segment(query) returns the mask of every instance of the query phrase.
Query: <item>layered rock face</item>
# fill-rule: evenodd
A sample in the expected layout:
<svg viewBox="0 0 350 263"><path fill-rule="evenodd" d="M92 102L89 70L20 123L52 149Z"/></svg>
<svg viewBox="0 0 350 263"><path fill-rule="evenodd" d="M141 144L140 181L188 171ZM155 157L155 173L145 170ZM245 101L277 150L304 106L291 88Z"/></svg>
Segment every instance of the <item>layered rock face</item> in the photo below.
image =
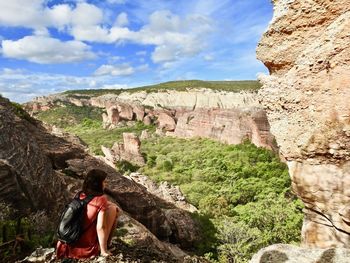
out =
<svg viewBox="0 0 350 263"><path fill-rule="evenodd" d="M257 108L249 108L245 110L239 109L224 110L218 109L199 109L181 114L178 118L178 120L174 134L175 136L188 138L195 137L213 138L229 144L239 144L245 140L249 140L254 144L260 147L264 147L270 149L277 150L274 146L274 139L269 130L270 129L265 112L261 109Z"/></svg>
<svg viewBox="0 0 350 263"><path fill-rule="evenodd" d="M202 108L218 108L227 109L239 107L254 107L259 106L258 100L255 92L235 92L217 91L201 88L203 89L194 89L186 91L167 90L163 91L147 93L146 91L134 92L123 92L118 95L116 94L109 94L98 96L93 96L65 94L56 94L43 97L39 97L25 104L26 110L30 112L35 112L47 110L57 105L72 104L78 106L92 106L102 108L109 108L113 105L120 104L119 109L123 108L123 103L137 105L145 105L156 108L162 107L173 108L185 108L189 109ZM134 107L133 112L139 116L139 112L140 108Z"/></svg>
<svg viewBox="0 0 350 263"><path fill-rule="evenodd" d="M152 107L185 108L195 109L196 108L220 108L227 109L237 107L242 107L259 106L255 92L236 92L215 91L207 89L197 89L195 90L181 91L169 90L162 92L156 92L148 93L144 91L132 93L124 92L118 95L108 94L93 98L89 101L91 105L104 108L110 104L114 104L121 101L131 103L139 103L143 105L147 105Z"/></svg>
<svg viewBox="0 0 350 263"><path fill-rule="evenodd" d="M262 76L263 88L260 92L261 102L267 111L272 133L275 135L281 153L287 160L294 190L303 201L306 207L302 235L304 245L313 247L350 246L350 82L350 6L347 0L315 0L311 1L293 0L274 0L275 12L273 20L268 30L264 35L257 49L258 58L268 67L271 76Z"/></svg>

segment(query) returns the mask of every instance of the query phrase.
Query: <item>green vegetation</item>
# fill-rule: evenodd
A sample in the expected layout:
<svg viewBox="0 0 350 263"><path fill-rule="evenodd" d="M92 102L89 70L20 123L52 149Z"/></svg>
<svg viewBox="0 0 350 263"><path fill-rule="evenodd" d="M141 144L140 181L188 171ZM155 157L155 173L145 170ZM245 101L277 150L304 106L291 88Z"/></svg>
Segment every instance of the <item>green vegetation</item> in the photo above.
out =
<svg viewBox="0 0 350 263"><path fill-rule="evenodd" d="M14 211L5 204L0 202L1 211L0 212L0 262L14 262L22 258L32 252L35 248L42 247L50 247L54 246L54 232L51 230L54 229L52 221L50 221L44 212L38 212L27 217L23 218L15 218L8 216L12 213L13 216Z"/></svg>
<svg viewBox="0 0 350 263"><path fill-rule="evenodd" d="M70 104L63 107L58 107L45 111L40 112L36 117L40 120L53 125L63 128L71 127L75 125L82 124L83 120L88 119L98 122L102 122L102 109L91 107L86 106L80 107Z"/></svg>
<svg viewBox="0 0 350 263"><path fill-rule="evenodd" d="M276 243L298 243L300 239L300 232L302 220L302 205L290 191L290 180L286 165L280 162L277 156L270 151L255 146L248 142L238 145L227 145L207 139L183 139L168 137L153 137L142 142L141 149L147 161L146 166L140 168L127 162L117 164L122 172L139 171L149 176L157 182L166 181L179 186L189 201L199 209L199 213L192 215L200 223L204 237L196 247L196 252L204 254L214 262L246 262L261 248ZM126 126L110 130L103 129L99 111L94 113L93 109L70 106L60 109L54 109L39 114L39 118L63 127L66 131L76 134L89 145L91 151L96 154L101 154L100 145L111 147L115 141L121 141L123 132L134 132L139 135L143 129L154 131L155 126L147 126L140 122L136 122L133 126Z"/></svg>
<svg viewBox="0 0 350 263"><path fill-rule="evenodd" d="M140 135L143 130L147 130L154 131L155 127L146 125L141 122L136 122L134 126L128 127L121 127L117 129L107 130L102 127L102 122L100 121L89 119L84 119L80 124L73 126L65 128L66 131L74 134L80 137L84 142L88 144L91 152L95 154L102 154L100 147L102 145L108 147L112 147L114 142L118 141L122 141L122 134L126 132L132 132L138 135Z"/></svg>
<svg viewBox="0 0 350 263"><path fill-rule="evenodd" d="M237 92L244 90L254 91L258 90L262 85L257 81L248 80L244 81L212 81L190 80L185 80L183 81L173 81L152 85L140 87L129 89L101 89L79 90L73 90L65 91L64 94L67 94L72 97L82 98L81 96L88 98L92 96L98 96L108 94L119 94L126 91L132 93L134 92L145 91L148 93L155 92L159 92L168 90L172 90L185 91L190 89L203 88L226 91Z"/></svg>
<svg viewBox="0 0 350 263"><path fill-rule="evenodd" d="M179 186L190 202L200 209L200 214L209 217L217 230L216 240L208 238L207 247L199 247L201 251L214 252L220 262L247 262L253 254L261 248L274 243L298 243L300 239L300 230L302 221L301 204L290 192L290 179L285 165L272 152L262 148L258 148L248 142L240 145L226 145L206 139L193 139L189 140L167 137L163 138L154 138L143 142L142 150L147 157L147 165L140 170L158 182L166 180ZM207 232L212 235L212 230Z"/></svg>
<svg viewBox="0 0 350 263"><path fill-rule="evenodd" d="M68 106L54 108L47 111L41 112L37 115L37 118L47 123L63 128L67 131L80 137L84 142L88 144L91 152L95 154L102 154L101 145L108 147L112 147L113 143L122 140L122 134L125 132L133 132L140 136L142 130L147 130L154 131L155 127L146 125L141 122L137 122L131 127L126 126L111 130L107 130L102 127L102 110L97 108L84 106L85 107L80 107L72 105L66 105Z"/></svg>

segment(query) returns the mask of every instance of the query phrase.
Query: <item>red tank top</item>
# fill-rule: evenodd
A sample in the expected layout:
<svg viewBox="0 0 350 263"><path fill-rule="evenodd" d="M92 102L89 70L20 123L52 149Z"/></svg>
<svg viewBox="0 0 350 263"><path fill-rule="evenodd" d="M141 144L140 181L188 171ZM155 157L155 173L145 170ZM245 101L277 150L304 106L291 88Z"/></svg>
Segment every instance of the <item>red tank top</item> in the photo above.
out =
<svg viewBox="0 0 350 263"><path fill-rule="evenodd" d="M58 241L56 249L56 255L58 259L65 258L88 258L99 255L99 246L96 227L97 221L97 216L99 211L105 211L107 207L107 198L103 195L101 196L96 196L88 203L85 216L83 222L83 229L87 229L85 231L76 243L69 245ZM79 196L81 200L87 196L83 193Z"/></svg>

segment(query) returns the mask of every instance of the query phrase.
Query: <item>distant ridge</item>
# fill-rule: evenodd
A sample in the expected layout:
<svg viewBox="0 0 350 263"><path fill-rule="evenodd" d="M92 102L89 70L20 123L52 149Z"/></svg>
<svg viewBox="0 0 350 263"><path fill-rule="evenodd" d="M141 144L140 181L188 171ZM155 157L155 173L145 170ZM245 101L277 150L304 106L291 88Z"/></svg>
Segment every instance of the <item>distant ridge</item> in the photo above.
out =
<svg viewBox="0 0 350 263"><path fill-rule="evenodd" d="M168 90L172 90L185 91L190 89L203 88L222 91L236 92L245 91L256 91L261 88L261 84L257 81L252 80L230 81L213 81L191 80L182 80L180 81L171 81L157 84L126 89L95 89L75 90L71 90L63 92L63 94L72 95L82 95L97 96L107 94L119 94L126 91L132 93L142 91L146 91L147 93L156 92L160 92Z"/></svg>

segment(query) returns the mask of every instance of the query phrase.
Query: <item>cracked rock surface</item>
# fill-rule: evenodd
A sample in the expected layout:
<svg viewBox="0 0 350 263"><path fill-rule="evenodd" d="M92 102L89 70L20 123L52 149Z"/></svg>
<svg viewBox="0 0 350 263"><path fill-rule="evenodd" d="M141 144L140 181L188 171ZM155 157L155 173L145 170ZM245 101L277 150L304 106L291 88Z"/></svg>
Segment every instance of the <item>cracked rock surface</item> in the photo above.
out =
<svg viewBox="0 0 350 263"><path fill-rule="evenodd" d="M270 72L270 76L261 76L263 87L259 94L263 105L267 112L272 132L275 137L281 152L288 164L294 190L306 206L302 235L304 245L313 247L350 246L350 91L350 6L347 0L315 0L311 1L293 0L275 0L274 18L258 46L257 51L258 58L267 66Z"/></svg>

